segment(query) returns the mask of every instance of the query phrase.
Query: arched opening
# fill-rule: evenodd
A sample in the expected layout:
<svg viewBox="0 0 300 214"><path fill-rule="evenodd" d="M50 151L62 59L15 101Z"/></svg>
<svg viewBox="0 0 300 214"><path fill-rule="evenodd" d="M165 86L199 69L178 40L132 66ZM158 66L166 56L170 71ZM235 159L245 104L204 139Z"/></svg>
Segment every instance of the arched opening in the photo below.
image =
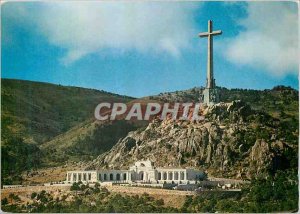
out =
<svg viewBox="0 0 300 214"><path fill-rule="evenodd" d="M107 174L103 174L105 175L103 176L105 181L107 180Z"/></svg>
<svg viewBox="0 0 300 214"><path fill-rule="evenodd" d="M168 174L168 180L173 180L173 174L174 173L170 172Z"/></svg>
<svg viewBox="0 0 300 214"><path fill-rule="evenodd" d="M119 181L120 179L120 174L118 172L116 175L116 180Z"/></svg>
<svg viewBox="0 0 300 214"><path fill-rule="evenodd" d="M161 180L161 172L158 172L158 180Z"/></svg>
<svg viewBox="0 0 300 214"><path fill-rule="evenodd" d="M111 172L110 177L110 181L113 181L113 174Z"/></svg>
<svg viewBox="0 0 300 214"><path fill-rule="evenodd" d="M87 174L85 172L83 175L83 180L86 181L87 179Z"/></svg>
<svg viewBox="0 0 300 214"><path fill-rule="evenodd" d="M91 180L91 173L88 173L88 180Z"/></svg>
<svg viewBox="0 0 300 214"><path fill-rule="evenodd" d="M167 173L165 171L163 174L163 180L167 180Z"/></svg>
<svg viewBox="0 0 300 214"><path fill-rule="evenodd" d="M178 172L175 172L174 175L174 180L179 180L179 177Z"/></svg>
<svg viewBox="0 0 300 214"><path fill-rule="evenodd" d="M184 180L184 172L180 172L180 180Z"/></svg>
<svg viewBox="0 0 300 214"><path fill-rule="evenodd" d="M139 173L139 180L143 180L144 178L144 173L145 172L141 171Z"/></svg>
<svg viewBox="0 0 300 214"><path fill-rule="evenodd" d="M99 173L99 179L101 182L102 178L101 173Z"/></svg>
<svg viewBox="0 0 300 214"><path fill-rule="evenodd" d="M127 176L125 172L123 175L123 180L127 180Z"/></svg>
<svg viewBox="0 0 300 214"><path fill-rule="evenodd" d="M81 174L78 174L78 180L81 181L82 180L81 177L82 177Z"/></svg>

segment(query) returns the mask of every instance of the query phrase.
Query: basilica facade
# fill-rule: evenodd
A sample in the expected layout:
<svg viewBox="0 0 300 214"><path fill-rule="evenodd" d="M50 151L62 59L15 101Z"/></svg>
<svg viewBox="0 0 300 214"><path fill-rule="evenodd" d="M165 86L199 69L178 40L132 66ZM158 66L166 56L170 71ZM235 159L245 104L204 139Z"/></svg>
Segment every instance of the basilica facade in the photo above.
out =
<svg viewBox="0 0 300 214"><path fill-rule="evenodd" d="M79 171L67 171L66 183L72 183L81 181L84 183L102 182L123 183L139 182L156 183L193 183L198 180L203 179L205 175L202 171L189 168L186 169L182 168L158 168L154 167L152 161L138 161L132 166L126 170L101 170Z"/></svg>

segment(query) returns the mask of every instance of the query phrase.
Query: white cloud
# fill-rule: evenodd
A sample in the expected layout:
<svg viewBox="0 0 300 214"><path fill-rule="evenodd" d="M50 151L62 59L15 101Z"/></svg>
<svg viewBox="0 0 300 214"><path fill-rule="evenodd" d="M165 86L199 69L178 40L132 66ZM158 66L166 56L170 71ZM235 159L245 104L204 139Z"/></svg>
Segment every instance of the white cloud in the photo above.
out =
<svg viewBox="0 0 300 214"><path fill-rule="evenodd" d="M57 3L43 3L41 7L35 13L31 14L31 20L35 20L35 24L38 31L48 39L50 43L66 50L66 55L60 60L65 64L69 64L89 54L101 52L102 49L118 48L120 52L132 49L142 52L149 52L147 51L167 53L176 57L180 56L181 49L187 47L191 38L194 33L194 27L193 12L200 4L186 4L162 2L122 2L92 2L76 3L61 2Z"/></svg>
<svg viewBox="0 0 300 214"><path fill-rule="evenodd" d="M257 2L248 3L247 9L248 17L237 20L237 23L245 29L236 36L236 37L228 39L223 43L227 44L223 48L225 57L232 62L239 65L249 65L257 68L266 70L276 76L282 76L289 73L298 73L298 63L299 59L298 46L298 27L297 4L289 2L271 2L267 3Z"/></svg>

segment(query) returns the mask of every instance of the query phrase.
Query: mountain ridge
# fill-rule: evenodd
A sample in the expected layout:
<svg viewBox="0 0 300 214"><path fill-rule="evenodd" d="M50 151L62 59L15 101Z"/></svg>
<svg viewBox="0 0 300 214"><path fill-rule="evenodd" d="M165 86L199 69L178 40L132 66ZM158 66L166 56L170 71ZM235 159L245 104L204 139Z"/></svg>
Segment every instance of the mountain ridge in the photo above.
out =
<svg viewBox="0 0 300 214"><path fill-rule="evenodd" d="M93 112L96 105L102 101L131 103L140 101L145 104L149 102L194 102L198 101L203 88L194 88L182 91L162 93L158 95L135 99L91 89L83 89L76 87L70 87L17 80L2 79L2 100L1 107L2 113L1 117L2 125L2 173L6 178L9 174L19 174L20 170L30 170L42 167L49 167L62 165L69 161L74 162L82 161L87 163L103 153L108 152L120 139L124 139L132 130L141 132L147 127L149 122L135 123L129 123L121 119L112 123L102 124L93 118ZM242 100L254 110L260 112L266 112L265 117L271 117L274 121L279 120L282 127L279 135L290 138L287 142L289 146L296 146L290 141L294 141L294 137L298 132L298 91L289 87L277 86L272 89L264 90L229 89L219 88L222 102L230 102L234 100ZM264 123L262 117L260 122Z"/></svg>
<svg viewBox="0 0 300 214"><path fill-rule="evenodd" d="M257 111L252 110L249 106L240 101L234 101L230 103L220 103L208 108L204 109L206 119L203 121L192 122L167 119L162 121L156 120L150 122L146 129L137 131L130 132L126 137L122 139L109 151L101 155L90 163L87 169L108 168L125 168L136 161L141 160L152 160L157 166L164 167L185 167L190 166L210 171L210 175L234 178L250 179L254 176L262 176L280 169L292 167L297 167L294 159L297 155L297 151L287 143L285 139L277 133L281 127L277 120ZM297 148L297 135L294 140L289 142ZM292 157L285 158L286 153L292 154ZM263 124L258 120L264 120Z"/></svg>
<svg viewBox="0 0 300 214"><path fill-rule="evenodd" d="M128 102L134 98L122 96L107 92L91 89L84 89L77 87L62 86L48 83L10 79L1 79L1 130L2 172L2 180L7 181L6 178L11 175L15 175L19 177L20 171L33 169L43 166L42 159L44 155L39 146L46 142L91 118L94 116L94 109L99 102ZM8 183L12 182L11 179Z"/></svg>

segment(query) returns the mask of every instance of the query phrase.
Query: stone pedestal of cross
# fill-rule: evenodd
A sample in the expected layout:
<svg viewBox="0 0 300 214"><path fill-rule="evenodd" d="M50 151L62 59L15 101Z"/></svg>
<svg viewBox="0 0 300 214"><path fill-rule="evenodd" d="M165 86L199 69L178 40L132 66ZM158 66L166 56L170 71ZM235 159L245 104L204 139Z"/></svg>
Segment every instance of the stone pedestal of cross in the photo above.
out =
<svg viewBox="0 0 300 214"><path fill-rule="evenodd" d="M199 37L207 37L208 39L208 43L207 70L206 87L203 92L203 97L202 99L203 103L207 104L208 105L212 105L218 102L219 102L219 95L217 90L215 86L216 86L214 77L213 66L213 36L219 35L223 34L221 30L213 31L212 28L213 28L211 19L208 22L208 32L204 32L199 34Z"/></svg>

